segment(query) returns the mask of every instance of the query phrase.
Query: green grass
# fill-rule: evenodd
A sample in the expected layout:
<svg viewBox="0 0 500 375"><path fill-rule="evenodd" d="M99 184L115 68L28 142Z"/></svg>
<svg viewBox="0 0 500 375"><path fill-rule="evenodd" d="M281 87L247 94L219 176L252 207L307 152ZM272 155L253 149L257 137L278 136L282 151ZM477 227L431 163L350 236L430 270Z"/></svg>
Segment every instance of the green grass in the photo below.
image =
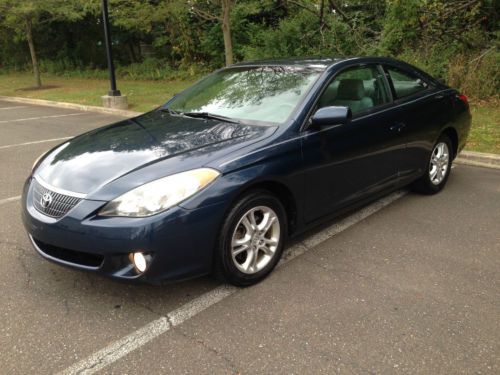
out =
<svg viewBox="0 0 500 375"><path fill-rule="evenodd" d="M54 76L46 74L42 76L43 84L48 87L38 90L25 90L33 85L32 75L27 73L17 73L13 74L0 74L0 95L33 98L101 106L101 96L108 92L108 81L99 79L73 78ZM500 154L500 100L492 100L488 102L471 103L471 110L473 118L473 122L466 149L474 151ZM192 84L196 79L190 80L152 81L124 80L119 80L118 85L123 95L127 95L131 111L147 111L165 102L175 94Z"/></svg>
<svg viewBox="0 0 500 375"><path fill-rule="evenodd" d="M466 147L466 150L489 153L500 154L500 100L492 100L488 102L471 103L472 125L468 140Z"/></svg>
<svg viewBox="0 0 500 375"><path fill-rule="evenodd" d="M46 74L42 75L42 83L46 87L38 90L28 89L33 86L32 74L24 73L16 73L12 74L0 74L0 96L12 96L59 101L98 106L102 105L101 96L106 95L109 89L109 81L98 79L60 77ZM193 83L195 79L191 80L149 81L129 80L118 80L118 87L123 95L128 96L129 110L140 111L148 111L165 102L174 95Z"/></svg>

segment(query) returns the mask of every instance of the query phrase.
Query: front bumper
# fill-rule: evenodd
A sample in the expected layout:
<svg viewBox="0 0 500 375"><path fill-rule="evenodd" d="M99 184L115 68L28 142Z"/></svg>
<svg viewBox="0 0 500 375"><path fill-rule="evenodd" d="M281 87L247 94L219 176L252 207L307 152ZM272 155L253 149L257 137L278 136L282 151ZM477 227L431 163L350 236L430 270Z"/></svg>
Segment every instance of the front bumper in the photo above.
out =
<svg viewBox="0 0 500 375"><path fill-rule="evenodd" d="M51 261L65 266L94 272L119 279L158 283L164 281L174 281L203 275L211 272L213 251L226 207L222 202L190 210L178 206L156 215L144 218L105 217L97 216L98 210L108 202L101 201L83 200L64 216L59 219L53 219L39 212L33 205L31 178L24 185L22 204L22 219L33 245L39 254ZM132 265L129 254L136 251L141 251L152 255L152 260L147 270L140 274Z"/></svg>

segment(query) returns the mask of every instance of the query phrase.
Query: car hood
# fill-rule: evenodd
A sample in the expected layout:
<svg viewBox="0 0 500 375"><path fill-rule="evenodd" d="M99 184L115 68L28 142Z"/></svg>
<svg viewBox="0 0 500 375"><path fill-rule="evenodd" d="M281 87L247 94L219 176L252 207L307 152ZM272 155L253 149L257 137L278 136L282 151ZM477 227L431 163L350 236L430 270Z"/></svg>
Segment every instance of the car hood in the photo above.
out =
<svg viewBox="0 0 500 375"><path fill-rule="evenodd" d="M194 163L199 168L209 160L214 151L234 145L259 140L271 134L275 131L265 126L248 125L170 115L160 111L153 111L141 116L97 129L74 138L50 151L37 168L35 176L52 186L59 189L85 194L89 194L107 183L141 168L166 159L174 158L179 170L178 162L187 161L186 166L192 167ZM200 161L196 163L189 162L190 158L196 158ZM166 169L165 175L171 174Z"/></svg>

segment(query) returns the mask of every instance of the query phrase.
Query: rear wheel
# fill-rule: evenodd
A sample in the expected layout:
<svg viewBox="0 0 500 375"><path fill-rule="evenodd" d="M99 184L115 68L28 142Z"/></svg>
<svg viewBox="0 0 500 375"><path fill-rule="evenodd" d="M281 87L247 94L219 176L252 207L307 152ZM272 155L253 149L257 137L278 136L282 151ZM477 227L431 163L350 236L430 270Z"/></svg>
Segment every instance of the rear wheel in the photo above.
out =
<svg viewBox="0 0 500 375"><path fill-rule="evenodd" d="M273 270L281 257L286 230L286 212L279 200L268 192L260 190L249 193L242 198L234 205L223 224L216 249L214 271L216 276L222 280L238 286L249 286L262 280Z"/></svg>
<svg viewBox="0 0 500 375"><path fill-rule="evenodd" d="M445 185L448 179L451 170L451 166L453 157L452 152L453 149L451 139L446 135L441 135L440 137L434 146L428 163L428 167L426 173L418 180L414 184L414 189L419 192L426 194L434 194L440 191Z"/></svg>

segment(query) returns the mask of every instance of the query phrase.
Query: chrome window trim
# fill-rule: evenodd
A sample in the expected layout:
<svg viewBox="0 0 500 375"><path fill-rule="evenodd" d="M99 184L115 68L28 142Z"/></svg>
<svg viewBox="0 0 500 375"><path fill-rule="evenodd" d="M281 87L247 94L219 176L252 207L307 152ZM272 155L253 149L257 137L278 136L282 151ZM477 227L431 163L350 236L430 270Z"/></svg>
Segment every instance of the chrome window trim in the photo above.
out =
<svg viewBox="0 0 500 375"><path fill-rule="evenodd" d="M374 115L396 108L409 104L413 103L420 100L433 96L446 91L453 90L448 88L442 90L430 93L426 95L415 98L414 99L399 103L397 103L397 101L392 102L396 104L388 108L385 108L373 113L372 113L352 119L351 123L352 122Z"/></svg>
<svg viewBox="0 0 500 375"><path fill-rule="evenodd" d="M56 193L73 197L78 198L84 199L87 195L82 193L74 192L59 188L53 186L43 181L38 175L33 177L37 182L45 188L50 190Z"/></svg>
<svg viewBox="0 0 500 375"><path fill-rule="evenodd" d="M225 162L219 165L219 168L229 164L245 157L279 145L283 144L315 134L321 133L343 125L334 125L324 129L313 131L315 132L310 132L306 129L301 131L301 133L299 136L287 139L281 142L266 146L262 148L240 156ZM355 122L362 119L379 114L386 111L412 103L443 92L450 91L454 91L450 87L442 90L434 92L424 96L395 105L391 105L390 107L381 109L375 112L371 113L352 119L351 122Z"/></svg>

